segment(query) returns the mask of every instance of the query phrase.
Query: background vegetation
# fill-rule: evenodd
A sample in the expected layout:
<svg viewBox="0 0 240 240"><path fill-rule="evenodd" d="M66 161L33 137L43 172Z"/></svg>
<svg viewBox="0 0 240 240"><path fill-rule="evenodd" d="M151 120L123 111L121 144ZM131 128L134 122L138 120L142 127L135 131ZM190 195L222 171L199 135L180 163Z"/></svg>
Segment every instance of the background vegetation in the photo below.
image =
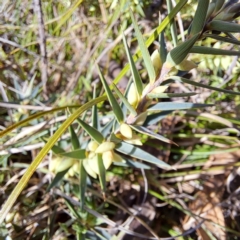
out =
<svg viewBox="0 0 240 240"><path fill-rule="evenodd" d="M198 64L198 68L191 69L186 76L195 82L222 89L221 92L178 81L170 84L167 92L173 94L195 92L193 96L162 98L160 102L189 102L195 104L210 104L205 108L171 111L149 127L154 133L162 135L177 144L171 144L137 133L143 144L141 148L174 168L166 170L129 156L133 167L122 164L113 164L106 172L106 185L91 177L87 178L84 207L82 204L82 182L81 175L64 171L56 171L56 165L63 165L63 161L67 156L58 156L56 146L69 152L78 139L84 149L90 139L85 133L80 122L75 121L70 130L63 133L55 146L43 160L31 177L18 199L8 212L5 220L0 226L0 238L5 239L8 235L12 239L172 239L214 239L239 239L240 225L239 164L240 152L239 148L240 98L238 94L229 94L229 91L239 92L239 79L240 65L238 56L206 55L191 52L190 59ZM132 55L140 50L132 24L130 8L145 40L151 38L153 31L168 14L166 1L97 1L69 0L36 1L15 1L3 0L0 9L0 161L1 167L0 176L1 190L0 201L3 205L29 166L49 139L77 107L82 106L94 99L93 92L98 96L104 95L104 90L97 68L98 64L109 86L113 81L120 80L118 87L123 93L131 76L130 71L121 72L128 60L123 41L122 31L123 29ZM177 41L183 41L197 8L197 1L186 1L180 12L174 19L177 24ZM227 50L239 51L239 31L234 31L235 42L227 42L212 38L203 38L195 45ZM113 118L112 109L108 101L97 105L99 123L103 126ZM164 35L168 52L175 47L171 25L167 24ZM144 84L148 82L148 75L141 57L136 64ZM151 54L160 46L158 34L148 49ZM92 111L91 108L84 113L83 119L91 123ZM33 114L38 114L38 118L28 118ZM240 23L236 17L235 23Z"/></svg>

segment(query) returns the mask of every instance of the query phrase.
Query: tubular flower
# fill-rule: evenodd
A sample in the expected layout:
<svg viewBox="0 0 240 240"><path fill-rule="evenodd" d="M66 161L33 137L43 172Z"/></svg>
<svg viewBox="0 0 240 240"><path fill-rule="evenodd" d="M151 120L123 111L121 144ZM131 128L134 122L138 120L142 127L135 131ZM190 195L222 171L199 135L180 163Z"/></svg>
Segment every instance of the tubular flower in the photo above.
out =
<svg viewBox="0 0 240 240"><path fill-rule="evenodd" d="M116 134L115 134L117 138L118 138L128 143L136 145L142 145L141 139L138 135L133 133L131 128L128 124L124 123L123 122L120 126L120 127Z"/></svg>
<svg viewBox="0 0 240 240"><path fill-rule="evenodd" d="M49 170L52 172L56 173L64 171L67 169L68 169L68 171L65 175L64 178L68 179L66 178L72 177L79 172L79 160L76 160L72 158L64 158L59 157L52 159L49 166Z"/></svg>
<svg viewBox="0 0 240 240"><path fill-rule="evenodd" d="M88 157L83 160L83 165L86 171L91 177L96 178L100 174L98 164L98 154L100 154L103 162L103 164L106 170L111 166L112 162L124 162L124 159L119 155L114 152L115 145L114 143L109 141L99 144L94 141L91 141L88 145L89 152L85 155Z"/></svg>
<svg viewBox="0 0 240 240"><path fill-rule="evenodd" d="M80 161L83 161L83 165L86 171L91 177L96 178L100 174L98 164L98 154L101 155L101 156L105 169L107 169L111 166L112 162L124 162L125 160L119 155L114 152L115 144L115 143L108 141L104 142L100 144L95 141L92 141L88 144L86 154L86 158L82 160L78 160L71 158L66 158L58 157L52 160L49 167L50 171L56 173L64 171L68 168L68 170L64 177L67 178L72 177L77 174L79 174L80 165Z"/></svg>

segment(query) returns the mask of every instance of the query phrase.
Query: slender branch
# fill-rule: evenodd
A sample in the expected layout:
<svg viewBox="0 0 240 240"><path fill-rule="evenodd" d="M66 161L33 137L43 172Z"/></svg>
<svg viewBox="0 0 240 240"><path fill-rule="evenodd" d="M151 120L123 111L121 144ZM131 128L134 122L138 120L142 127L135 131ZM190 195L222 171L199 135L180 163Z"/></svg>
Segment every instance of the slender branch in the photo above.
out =
<svg viewBox="0 0 240 240"><path fill-rule="evenodd" d="M46 93L47 91L46 85L48 77L47 70L47 64L48 66L47 59L46 40L44 25L44 22L42 9L41 0L33 0L34 7L34 11L37 16L39 28L38 27L39 33L39 41L41 56L42 56L41 61L41 76L43 87L44 92Z"/></svg>

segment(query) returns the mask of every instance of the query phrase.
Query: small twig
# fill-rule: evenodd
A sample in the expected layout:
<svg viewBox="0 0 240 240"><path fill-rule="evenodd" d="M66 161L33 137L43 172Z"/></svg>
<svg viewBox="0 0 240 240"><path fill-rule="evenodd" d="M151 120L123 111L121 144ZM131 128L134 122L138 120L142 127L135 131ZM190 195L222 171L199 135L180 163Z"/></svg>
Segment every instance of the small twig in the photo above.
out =
<svg viewBox="0 0 240 240"><path fill-rule="evenodd" d="M105 8L104 3L102 0L98 0L101 12L102 16L102 17L104 24L107 24L108 19L107 18L107 13Z"/></svg>
<svg viewBox="0 0 240 240"><path fill-rule="evenodd" d="M33 52L28 50L20 45L14 42L7 39L5 39L1 37L0 38L0 42L7 44L20 49L24 52L26 52L28 54L33 56L37 58L42 57L37 54Z"/></svg>
<svg viewBox="0 0 240 240"><path fill-rule="evenodd" d="M45 94L47 91L46 85L48 77L47 70L47 56L46 43L46 39L44 25L43 15L41 3L41 0L33 0L34 6L34 11L37 16L38 20L39 29L39 42L42 59L41 57L41 77L43 86L43 90Z"/></svg>

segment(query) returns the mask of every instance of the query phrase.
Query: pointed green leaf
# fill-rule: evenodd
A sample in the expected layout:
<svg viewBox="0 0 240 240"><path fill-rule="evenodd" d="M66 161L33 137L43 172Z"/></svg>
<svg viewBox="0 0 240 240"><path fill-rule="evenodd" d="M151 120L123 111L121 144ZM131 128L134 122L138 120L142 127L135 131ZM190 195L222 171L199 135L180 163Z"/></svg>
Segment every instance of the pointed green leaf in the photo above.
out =
<svg viewBox="0 0 240 240"><path fill-rule="evenodd" d="M125 167L141 168L142 169L151 169L151 167L147 165L137 161L135 161L128 159L124 158L125 162L113 162L114 165Z"/></svg>
<svg viewBox="0 0 240 240"><path fill-rule="evenodd" d="M55 145L54 145L51 150L52 150L54 154L60 154L65 152L65 150Z"/></svg>
<svg viewBox="0 0 240 240"><path fill-rule="evenodd" d="M145 121L143 126L149 126L154 125L170 114L174 111L173 110L171 111L163 111L151 114L152 115L148 115L146 120Z"/></svg>
<svg viewBox="0 0 240 240"><path fill-rule="evenodd" d="M158 111L175 110L181 110L195 108L199 108L213 106L210 104L197 104L185 102L185 103L166 102L160 102L148 108L147 111Z"/></svg>
<svg viewBox="0 0 240 240"><path fill-rule="evenodd" d="M213 17L216 6L216 3L213 1L209 3L209 5L206 16L206 21L207 21L211 18Z"/></svg>
<svg viewBox="0 0 240 240"><path fill-rule="evenodd" d="M62 152L58 154L58 155L71 158L76 159L77 159L81 160L86 158L86 154L85 156L86 150L84 149L75 149L74 151L68 152Z"/></svg>
<svg viewBox="0 0 240 240"><path fill-rule="evenodd" d="M229 22L218 20L214 20L210 22L207 26L208 29L210 30L214 30L222 32L231 32L236 33L240 32L240 25L236 23Z"/></svg>
<svg viewBox="0 0 240 240"><path fill-rule="evenodd" d="M95 105L93 105L92 110L92 126L97 129L98 129L98 119L97 106ZM93 99L97 98L96 97L96 85L94 85L93 95Z"/></svg>
<svg viewBox="0 0 240 240"><path fill-rule="evenodd" d="M150 83L154 83L156 79L156 76L154 68L152 63L151 60L149 52L146 46L142 35L140 31L133 15L132 11L130 9L130 13L132 21L136 35L136 37L138 41L139 47L142 54L143 58L148 74L150 82Z"/></svg>
<svg viewBox="0 0 240 240"><path fill-rule="evenodd" d="M80 119L78 119L79 124L84 128L84 129L91 137L93 139L100 144L101 143L103 142L104 138L103 136L98 130L84 122Z"/></svg>
<svg viewBox="0 0 240 240"><path fill-rule="evenodd" d="M209 5L209 0L202 0L198 1L198 3L197 7L191 26L190 36L194 36L196 34L201 33L204 26L205 25L206 17Z"/></svg>
<svg viewBox="0 0 240 240"><path fill-rule="evenodd" d="M128 96L130 89L131 86L133 81L132 82L132 77L130 77L130 78L125 89L124 94L124 96L127 100L128 98ZM123 112L124 118L125 120L127 115L128 110L126 105L122 102L121 103L121 108ZM135 109L134 110L135 112Z"/></svg>
<svg viewBox="0 0 240 240"><path fill-rule="evenodd" d="M215 2L216 6L215 7L214 13L215 11L215 13L219 11L224 5L225 0L216 0L212 1Z"/></svg>
<svg viewBox="0 0 240 240"><path fill-rule="evenodd" d="M189 52L194 53L204 54L217 55L236 56L240 56L240 51L235 51L220 49L213 48L209 47L195 46L191 49L191 51Z"/></svg>
<svg viewBox="0 0 240 240"><path fill-rule="evenodd" d="M102 156L101 154L97 154L98 160L99 176L100 183L101 187L102 190L104 195L105 195L106 189L106 170L104 166Z"/></svg>
<svg viewBox="0 0 240 240"><path fill-rule="evenodd" d="M175 48L177 45L177 34L178 36L177 31L176 24L175 20L172 20L170 23L170 27L172 39L174 46ZM168 12L169 14L172 10L173 6L172 7L172 2L171 0L167 0L167 6Z"/></svg>
<svg viewBox="0 0 240 240"><path fill-rule="evenodd" d="M164 36L164 32L161 32L160 37L160 58L162 61L163 64L166 60L167 56L168 52L167 54L167 49L166 42Z"/></svg>
<svg viewBox="0 0 240 240"><path fill-rule="evenodd" d="M81 217L75 208L75 206L68 198L64 198L66 206L67 206L70 211L70 212L74 217L78 219L83 219Z"/></svg>
<svg viewBox="0 0 240 240"><path fill-rule="evenodd" d="M131 125L132 128L136 131L143 134L147 135L151 137L167 143L173 144L177 145L177 144L161 135L157 134L142 126L133 126Z"/></svg>
<svg viewBox="0 0 240 240"><path fill-rule="evenodd" d="M169 82L173 80L176 81L182 82L195 86L204 88L214 90L218 92L222 92L234 95L240 95L240 92L236 92L229 90L222 89L215 87L214 87L200 83L184 78L175 76L173 77L171 77L170 81L168 80L165 81L168 82Z"/></svg>
<svg viewBox="0 0 240 240"><path fill-rule="evenodd" d="M156 165L160 168L169 169L171 169L171 166L159 159L145 151L135 146L128 144L124 142L122 142L117 146L116 150L122 153L135 158L151 163Z"/></svg>
<svg viewBox="0 0 240 240"><path fill-rule="evenodd" d="M173 66L180 64L187 56L189 53L191 49L195 43L198 39L200 35L199 33L193 36L193 37L182 43L181 44L170 51L167 56L167 60L165 60Z"/></svg>
<svg viewBox="0 0 240 240"><path fill-rule="evenodd" d="M207 37L215 39L219 41L231 43L236 45L240 45L240 41L239 41L236 39L231 38L227 37L220 36L215 34L205 34L207 33L203 34L203 38Z"/></svg>
<svg viewBox="0 0 240 240"><path fill-rule="evenodd" d="M63 179L66 173L68 172L69 168L65 169L64 171L60 172L58 172L48 187L47 187L46 191L49 192L53 187L57 186L59 182Z"/></svg>
<svg viewBox="0 0 240 240"><path fill-rule="evenodd" d="M135 115L136 117L137 113L135 110L130 104L127 99L119 90L115 84L113 84L113 88L118 96L122 101L123 103L126 107L131 113L134 117Z"/></svg>
<svg viewBox="0 0 240 240"><path fill-rule="evenodd" d="M155 41L156 37L157 36L167 27L170 22L176 15L184 6L187 2L189 0L180 0L176 6L175 6L171 12L161 23L150 36L147 40L145 44L146 44L146 47L148 47ZM114 80L113 83L116 85L122 78L127 72L129 69L129 64L126 64L122 70L117 76ZM133 60L135 61L141 57L141 52L139 49L136 54L133 56Z"/></svg>
<svg viewBox="0 0 240 240"><path fill-rule="evenodd" d="M76 134L74 129L73 128L71 124L70 129L71 141L73 149L77 149L81 147L80 146L79 140Z"/></svg>
<svg viewBox="0 0 240 240"><path fill-rule="evenodd" d="M191 92L187 93L150 93L146 95L150 98L164 98L179 97L187 97L192 96L198 94L194 92Z"/></svg>
<svg viewBox="0 0 240 240"><path fill-rule="evenodd" d="M120 106L115 98L108 85L99 68L98 66L99 75L105 90L108 97L109 101L111 105L115 116L116 116L117 120L119 123L123 122L124 118L122 110Z"/></svg>
<svg viewBox="0 0 240 240"><path fill-rule="evenodd" d="M143 87L143 85L142 80L138 71L135 64L131 54L124 34L123 35L123 40L125 48L126 54L127 52L128 62L129 62L131 71L135 86L140 97L142 95Z"/></svg>
<svg viewBox="0 0 240 240"><path fill-rule="evenodd" d="M62 148L56 145L54 145L51 150L52 150L53 153L57 155L58 154L65 153L65 150ZM47 143L46 139L42 138L41 138L44 143Z"/></svg>
<svg viewBox="0 0 240 240"><path fill-rule="evenodd" d="M3 206L0 212L0 224L3 222L7 214L10 210L18 197L28 182L30 178L37 168L41 162L42 160L55 144L57 141L73 122L83 113L94 105L106 100L106 96L102 96L88 102L79 108L72 114L68 117L68 118L58 129L49 139L47 143L45 145L41 150L37 156L27 169L26 171L9 196L7 200ZM36 118L36 115L33 117Z"/></svg>
<svg viewBox="0 0 240 240"><path fill-rule="evenodd" d="M87 174L85 170L83 165L83 161L81 161L80 164L80 182L79 186L80 198L81 210L83 211L84 206L85 202L85 198L86 186L87 178Z"/></svg>

